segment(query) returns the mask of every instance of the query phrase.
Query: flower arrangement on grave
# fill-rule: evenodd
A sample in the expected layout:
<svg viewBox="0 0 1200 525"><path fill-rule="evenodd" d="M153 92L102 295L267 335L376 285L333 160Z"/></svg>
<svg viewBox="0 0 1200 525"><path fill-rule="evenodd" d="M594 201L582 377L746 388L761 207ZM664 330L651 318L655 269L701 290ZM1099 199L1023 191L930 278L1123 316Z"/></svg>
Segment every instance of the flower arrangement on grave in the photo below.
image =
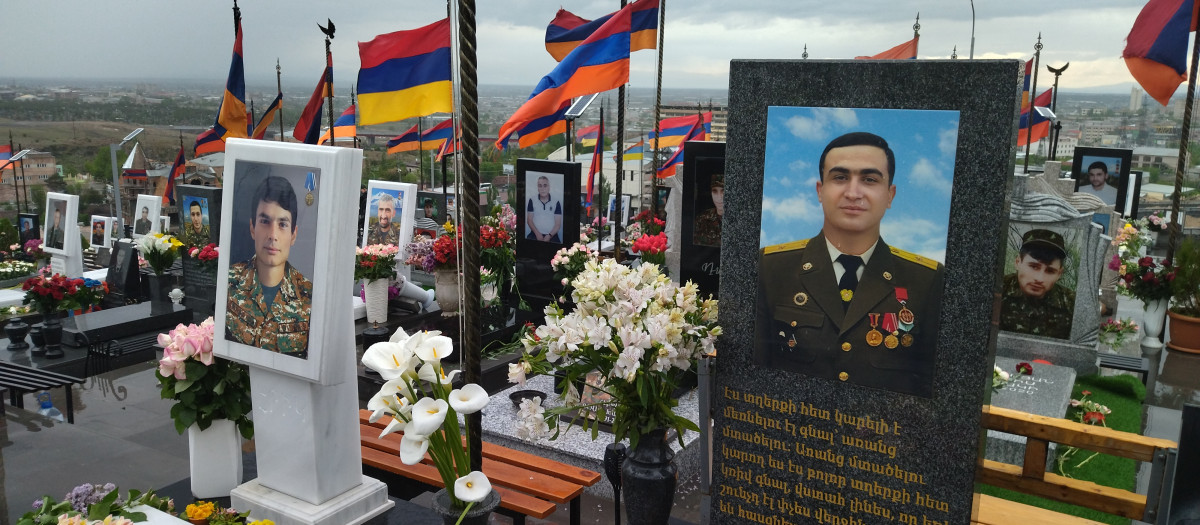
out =
<svg viewBox="0 0 1200 525"><path fill-rule="evenodd" d="M576 243L569 247L559 249L552 258L550 262L554 277L559 280L564 289L564 297L560 297L560 302L565 302L565 298L571 295L571 281L583 271L588 261L598 257L598 252L592 251L586 244Z"/></svg>
<svg viewBox="0 0 1200 525"><path fill-rule="evenodd" d="M407 245L405 263L419 268L428 273L432 273L438 270L457 268L457 255L458 247L462 244L459 236L448 233L432 239L421 235Z"/></svg>
<svg viewBox="0 0 1200 525"><path fill-rule="evenodd" d="M1117 252L1109 264L1109 269L1117 271L1120 277L1117 284L1117 292L1147 302L1171 297L1171 283L1175 277L1175 271L1170 260L1157 260L1145 254L1152 243L1152 232L1161 231L1165 221L1155 215L1130 221L1119 230L1112 242L1117 248Z"/></svg>
<svg viewBox="0 0 1200 525"><path fill-rule="evenodd" d="M667 249L667 238L665 232L660 232L656 234L644 234L632 243L631 251L636 254L640 254L641 260L645 263L650 263L661 266L665 265L665 253Z"/></svg>
<svg viewBox="0 0 1200 525"><path fill-rule="evenodd" d="M500 291L507 291L514 281L515 271L515 236L504 224L507 219L502 217L496 217L495 222L500 225L484 224L480 226L480 260L482 267L488 269L495 277L495 281ZM502 209L499 214L505 214Z"/></svg>
<svg viewBox="0 0 1200 525"><path fill-rule="evenodd" d="M1092 394L1090 390L1082 390L1079 399L1071 399L1069 404L1070 418L1080 423L1107 427L1105 417L1111 414L1111 409L1104 405L1089 399ZM1070 477L1066 470L1069 461L1078 453L1080 449L1072 446L1065 446L1057 458L1058 469L1061 475ZM1087 458L1073 467L1078 469L1097 456L1100 452L1094 452Z"/></svg>
<svg viewBox="0 0 1200 525"><path fill-rule="evenodd" d="M399 253L399 247L389 244L373 244L362 248L356 247L356 255L354 273L355 280L364 280L371 281L381 279L389 279L395 276L396 270L396 258Z"/></svg>
<svg viewBox="0 0 1200 525"><path fill-rule="evenodd" d="M201 431L209 428L215 420L227 419L235 423L242 436L247 439L253 438L253 424L248 416L251 411L250 380L246 366L213 355L214 319L210 317L199 324L179 325L169 332L158 336L158 342L164 349L156 374L161 386L161 398L176 400L170 411L176 430L181 434L194 423Z"/></svg>
<svg viewBox="0 0 1200 525"><path fill-rule="evenodd" d="M64 496L62 501L55 501L47 496L35 501L32 506L33 510L22 515L17 521L17 525L41 525L60 524L83 525L129 525L147 519L147 514L130 509L143 505L168 513L174 511L174 502L170 499L157 496L153 491L140 492L136 490L129 491L126 497L122 499L118 488L113 483L99 484L85 483L74 488Z"/></svg>
<svg viewBox="0 0 1200 525"><path fill-rule="evenodd" d="M203 247L191 247L188 251L188 256L196 260L199 265L206 270L215 269L220 255L219 248L215 243L209 243Z"/></svg>
<svg viewBox="0 0 1200 525"><path fill-rule="evenodd" d="M28 279L23 283L22 290L26 292L22 303L36 308L43 314L51 313L62 310L71 310L87 307L97 302L100 295L93 288L88 286L88 280L95 285L103 285L98 281L76 278L72 279L59 274L54 274L50 276L40 275Z"/></svg>
<svg viewBox="0 0 1200 525"><path fill-rule="evenodd" d="M598 372L604 382L593 402L578 407L571 403L542 412L527 412L523 427L535 438L544 434L537 429L555 429L552 438L558 436L558 415L575 409L611 411L616 440L629 438L635 449L641 436L657 429L674 428L682 443L684 430L697 430L695 423L672 412L677 403L671 394L700 357L712 352L715 339L723 332L717 324L718 302L714 298L700 298L696 284L675 285L651 263L632 269L613 260L588 259L582 271L570 281L575 308L567 313L552 303L545 308L545 323L526 335L522 342L525 352L520 362L510 369L510 380L522 381L525 375L553 373L561 377L564 396L569 396L573 384L584 381L589 373ZM584 419L584 426L598 425L599 419Z"/></svg>
<svg viewBox="0 0 1200 525"><path fill-rule="evenodd" d="M20 243L14 243L9 245L7 249L0 250L0 259L4 259L6 260L15 256L19 254L23 254Z"/></svg>
<svg viewBox="0 0 1200 525"><path fill-rule="evenodd" d="M1123 319L1109 319L1100 325L1100 338L1102 343L1114 349L1122 347L1127 336L1136 334L1139 328L1136 322L1129 318Z"/></svg>
<svg viewBox="0 0 1200 525"><path fill-rule="evenodd" d="M161 233L146 234L135 243L140 254L147 262L155 275L160 276L167 271L177 258L179 254L179 248L184 244L173 236Z"/></svg>
<svg viewBox="0 0 1200 525"><path fill-rule="evenodd" d="M398 431L404 431L399 453L402 463L415 466L428 453L438 470L454 508L461 508L464 515L474 504L486 498L491 491L490 480L479 471L470 471L470 455L462 437L467 425L465 421L460 425L458 415L474 414L488 404L488 393L480 386L471 382L458 389L451 389L453 379L460 371L445 372L440 361L454 351L452 340L436 331L415 333L410 336L399 328L387 341L373 344L363 353L362 364L378 373L386 382L368 402L367 408L373 411L370 420L373 424L385 415L391 418L379 437Z"/></svg>
<svg viewBox="0 0 1200 525"><path fill-rule="evenodd" d="M223 508L212 502L200 500L188 505L185 510L180 516L194 522L204 521L209 525L244 525L251 511L239 512L231 508Z"/></svg>
<svg viewBox="0 0 1200 525"><path fill-rule="evenodd" d="M998 392L1006 386L1010 380L1010 374L1002 369L998 366L994 365L992 380L991 384L993 392Z"/></svg>
<svg viewBox="0 0 1200 525"><path fill-rule="evenodd" d="M206 520L216 512L216 505L212 502L202 500L198 500L186 506L185 510L180 516L190 520Z"/></svg>
<svg viewBox="0 0 1200 525"><path fill-rule="evenodd" d="M14 260L0 261L0 280L7 280L26 276L34 272L36 268L35 264L28 262Z"/></svg>
<svg viewBox="0 0 1200 525"><path fill-rule="evenodd" d="M42 239L30 239L25 242L23 249L24 252L27 257L32 260L38 260L44 258L46 255L42 248L43 244Z"/></svg>
<svg viewBox="0 0 1200 525"><path fill-rule="evenodd" d="M653 235L663 232L665 225L665 221L653 216L650 208L642 211L634 217L633 222L639 225L638 229L639 235Z"/></svg>

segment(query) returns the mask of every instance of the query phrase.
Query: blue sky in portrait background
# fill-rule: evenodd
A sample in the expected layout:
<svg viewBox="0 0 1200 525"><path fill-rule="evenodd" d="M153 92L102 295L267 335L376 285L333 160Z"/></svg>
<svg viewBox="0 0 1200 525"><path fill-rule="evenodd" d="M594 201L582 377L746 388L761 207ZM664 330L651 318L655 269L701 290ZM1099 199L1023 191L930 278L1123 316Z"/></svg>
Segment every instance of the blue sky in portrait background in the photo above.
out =
<svg viewBox="0 0 1200 525"><path fill-rule="evenodd" d="M959 119L958 111L783 107L768 107L760 247L814 237L823 226L823 212L815 188L820 176L818 164L822 150L833 138L854 131L865 131L877 134L887 141L896 156L896 196L881 223L881 237L890 245L944 262Z"/></svg>
<svg viewBox="0 0 1200 525"><path fill-rule="evenodd" d="M181 215L183 218L183 225L190 225L190 208L192 202L199 202L202 218L202 224L206 225L210 224L210 217L208 207L208 199L204 197L184 196L182 200Z"/></svg>
<svg viewBox="0 0 1200 525"><path fill-rule="evenodd" d="M373 225L377 220L378 216L378 204L380 197L384 194L390 194L395 200L395 215L397 219L402 216L404 194L403 190L397 189L391 189L373 188L367 204L369 220Z"/></svg>

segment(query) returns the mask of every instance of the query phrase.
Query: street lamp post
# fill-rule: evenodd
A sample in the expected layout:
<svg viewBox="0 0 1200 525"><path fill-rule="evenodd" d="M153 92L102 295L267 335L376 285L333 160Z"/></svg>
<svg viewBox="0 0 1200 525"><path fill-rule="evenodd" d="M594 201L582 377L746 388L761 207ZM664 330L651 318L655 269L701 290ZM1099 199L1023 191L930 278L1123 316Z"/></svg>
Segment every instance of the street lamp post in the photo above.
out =
<svg viewBox="0 0 1200 525"><path fill-rule="evenodd" d="M14 155L2 166L0 166L0 173L14 163L19 161L33 150L28 149L20 151ZM21 202L19 193L18 180L15 167L14 166L13 181L14 194L18 205L18 213L21 213L20 204ZM29 211L29 206L26 202L26 211Z"/></svg>
<svg viewBox="0 0 1200 525"><path fill-rule="evenodd" d="M123 236L123 217L118 170L116 164L116 151L144 131L144 128L137 128L123 139L119 144L110 144L110 158L113 181L116 221L114 229L118 234Z"/></svg>

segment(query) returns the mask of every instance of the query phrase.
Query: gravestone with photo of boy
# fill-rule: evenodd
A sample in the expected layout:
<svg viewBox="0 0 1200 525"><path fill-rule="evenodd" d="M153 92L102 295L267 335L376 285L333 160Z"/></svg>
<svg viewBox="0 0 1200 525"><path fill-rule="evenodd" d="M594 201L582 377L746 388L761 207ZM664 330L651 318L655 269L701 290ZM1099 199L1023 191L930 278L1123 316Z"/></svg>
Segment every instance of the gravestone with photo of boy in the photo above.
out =
<svg viewBox="0 0 1200 525"><path fill-rule="evenodd" d="M214 313L217 275L217 262L212 251L205 248L210 244L215 244L220 234L221 203L222 196L220 188L194 185L181 185L176 187L177 201L180 205L181 220L177 237L182 243L180 258L183 280L184 304L205 317Z"/></svg>

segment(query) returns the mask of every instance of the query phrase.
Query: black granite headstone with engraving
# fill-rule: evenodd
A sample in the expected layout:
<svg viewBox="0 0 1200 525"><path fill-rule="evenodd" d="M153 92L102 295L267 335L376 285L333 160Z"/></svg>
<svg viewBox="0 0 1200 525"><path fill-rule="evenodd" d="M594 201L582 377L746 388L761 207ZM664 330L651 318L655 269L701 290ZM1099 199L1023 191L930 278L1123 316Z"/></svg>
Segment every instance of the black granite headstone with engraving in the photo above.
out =
<svg viewBox="0 0 1200 525"><path fill-rule="evenodd" d="M990 380L995 334L991 324L1003 253L1000 247L1007 217L1006 188L1013 165L1012 150L1019 104L1018 61L732 61L730 69L730 103L723 230L720 324L727 330L719 343L720 365L714 377L712 524L888 523L967 524L971 517L975 467L981 439L981 410ZM888 142L912 142L915 135L955 156L945 166L923 165L910 148L895 153L910 168L894 170L895 198L882 203L892 224L882 231L886 241L910 250L938 224L907 217L894 204L909 205L939 191L945 198L948 220L941 220L944 267L938 319L915 319L916 327L938 327L930 335L897 325L878 347L870 335L841 333L830 319L866 314L847 293L848 312L809 312L819 302L794 281L804 266L764 274L760 267L762 245L812 238L801 222L810 218L820 230L822 207L831 195L816 193L821 151L787 159L786 145L768 142L771 135L826 143L846 132L865 131L855 117L863 109L957 111L957 126L935 130L894 128ZM804 329L838 341L796 354L810 361L783 366L755 364L756 326L776 326L779 333L799 333L796 347L808 343ZM929 380L909 394L888 386L869 386L872 376L906 379L923 372ZM812 108L812 118L796 118L768 130L770 107ZM850 191L842 215L860 217L865 210L884 215L884 210L858 200L860 189ZM880 182L844 156L842 181ZM774 318L760 319L758 303L763 296L787 297ZM906 280L904 273L874 272L863 276L861 286ZM861 372L821 375L816 370L854 358ZM932 349L906 346L902 336L933 337ZM792 239L764 239L767 225L780 232L795 224ZM904 357L932 352L928 373ZM774 171L765 171L771 149L784 160ZM870 271L875 257L889 258L876 250L864 267ZM914 323L913 317L900 315L899 323ZM839 226L849 229L860 222L853 219ZM936 290L919 300L938 300ZM780 336L776 352L788 347ZM828 256L823 240L819 253Z"/></svg>
<svg viewBox="0 0 1200 525"><path fill-rule="evenodd" d="M991 396L991 405L1054 418L1063 418L1066 414L1076 376L1073 368L1037 363L1030 363L1034 373L1027 375L1018 373L1015 366L1022 361L996 356L994 364L1010 374L1010 383ZM986 458L1008 464L1023 465L1026 437L990 430L987 434ZM1048 470L1052 469L1055 455L1056 443L1050 443L1050 452L1047 459Z"/></svg>
<svg viewBox="0 0 1200 525"><path fill-rule="evenodd" d="M106 278L112 300L106 299L106 307L124 305L128 299L134 299L140 296L140 281L137 260L137 253L132 242L118 241L113 246L113 250L110 258L109 269Z"/></svg>
<svg viewBox="0 0 1200 525"><path fill-rule="evenodd" d="M692 281L697 284L702 295L719 296L721 235L724 204L725 142L684 142L683 201L681 223L680 282Z"/></svg>

